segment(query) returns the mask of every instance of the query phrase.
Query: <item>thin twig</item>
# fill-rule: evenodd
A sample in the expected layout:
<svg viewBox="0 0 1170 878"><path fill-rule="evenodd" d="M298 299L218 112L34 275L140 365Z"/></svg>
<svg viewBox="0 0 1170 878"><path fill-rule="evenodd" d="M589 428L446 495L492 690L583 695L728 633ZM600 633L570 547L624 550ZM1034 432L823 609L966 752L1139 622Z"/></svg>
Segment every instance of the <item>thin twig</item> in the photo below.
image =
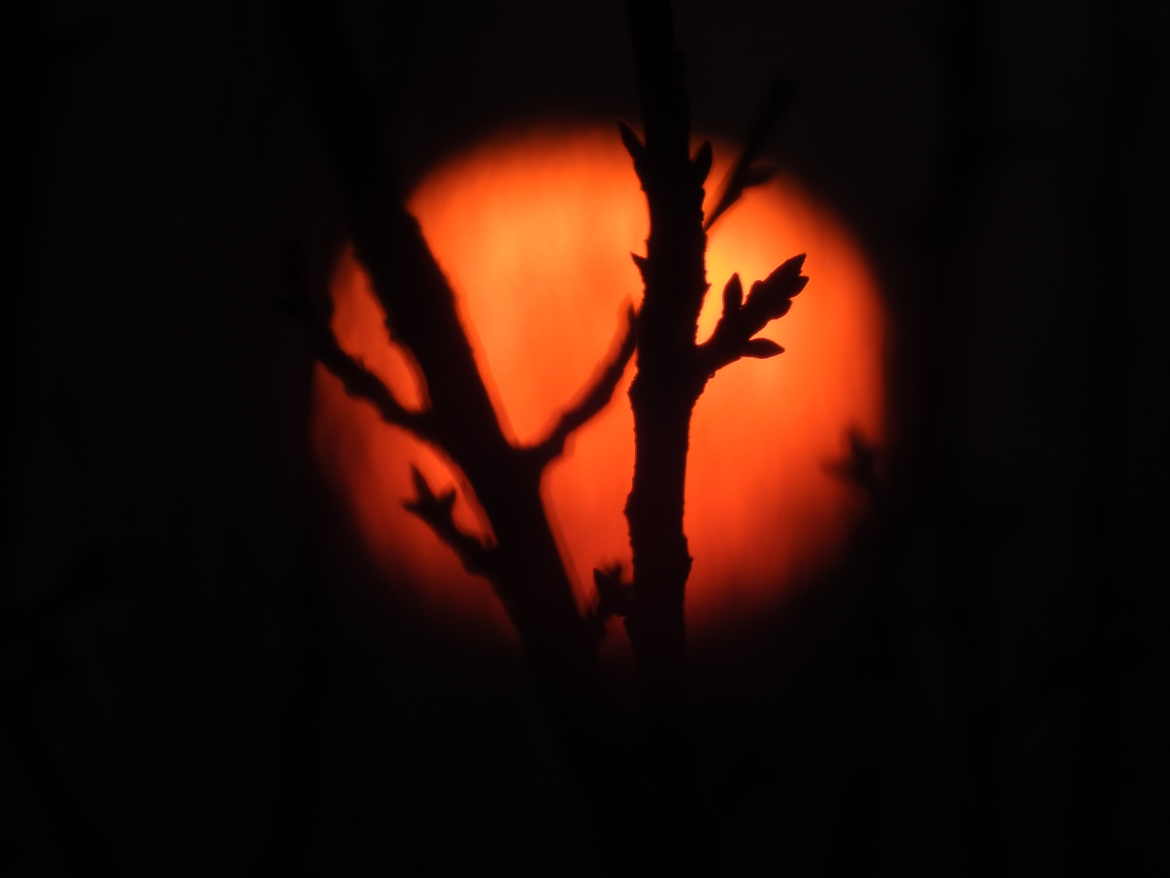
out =
<svg viewBox="0 0 1170 878"><path fill-rule="evenodd" d="M380 378L370 370L357 358L344 351L330 327L314 323L307 328L313 339L313 346L317 360L333 375L340 380L348 395L370 402L385 423L406 429L420 439L432 441L434 437L432 419L427 411L413 411L402 406Z"/></svg>
<svg viewBox="0 0 1170 878"><path fill-rule="evenodd" d="M530 452L542 467L562 453L568 438L577 430L601 412L610 401L636 347L636 313L632 306L627 311L625 323L609 357L593 378L576 403L563 413L547 436L531 448Z"/></svg>
<svg viewBox="0 0 1170 878"><path fill-rule="evenodd" d="M769 165L756 163L776 125L791 105L795 94L794 84L784 78L776 78L770 85L765 94L740 154L736 161L726 174L719 188L720 194L704 221L704 229L709 231L716 221L750 188L764 184L773 178L777 169Z"/></svg>

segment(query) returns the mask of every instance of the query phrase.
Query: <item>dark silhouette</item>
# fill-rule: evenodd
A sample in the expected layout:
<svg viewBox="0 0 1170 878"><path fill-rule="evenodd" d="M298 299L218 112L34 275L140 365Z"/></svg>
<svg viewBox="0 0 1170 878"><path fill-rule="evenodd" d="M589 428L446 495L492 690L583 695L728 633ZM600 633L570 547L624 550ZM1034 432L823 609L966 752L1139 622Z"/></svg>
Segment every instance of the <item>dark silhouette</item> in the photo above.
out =
<svg viewBox="0 0 1170 878"><path fill-rule="evenodd" d="M887 320L887 430L846 441L817 477L846 479L858 516L846 542L793 583L782 609L689 638L674 696L636 701L634 682L584 663L574 692L499 645L444 640L403 576L373 564L315 457L308 434L325 291L338 249L379 211L391 231L382 277L435 281L399 201L429 167L483 136L535 120L625 119L640 132L638 72L623 4L442 3L397 7L361 0L316 5L209 1L190 4L40 4L15 86L13 179L30 191L24 226L27 279L6 298L6 546L0 585L0 870L5 876L474 874L647 875L698 869L719 841L717 875L1165 875L1164 539L1167 445L1164 231L1165 8L1130 1L1065 4L927 2L776 4L675 2L676 45L687 50L689 103L697 128L747 147L713 203L780 169L849 227L881 289ZM580 656L629 614L634 585L629 560L597 570L594 606L563 619ZM487 570L506 547L463 542L446 517L449 485L429 483L402 497ZM564 402L566 437L606 387L602 379ZM780 71L800 81L799 103L784 83L758 94ZM294 299L300 323L273 314L273 301ZM598 344L599 377L622 350ZM766 132L782 114L784 135L752 149ZM565 679L577 666L560 658L551 673ZM436 386L459 383L432 362Z"/></svg>
<svg viewBox="0 0 1170 878"><path fill-rule="evenodd" d="M376 103L347 64L343 45L330 54L306 22L299 24L300 46L315 79L318 111L345 187L352 242L387 316L388 336L410 354L423 380L427 401L421 412L404 409L377 376L344 351L331 332L329 308L314 308L307 296L291 306L306 321L317 357L343 384L348 393L373 405L386 423L405 429L439 450L466 478L496 537L490 545L460 530L452 517L455 489L436 492L417 469L412 469L416 496L405 505L457 554L467 569L489 580L521 638L538 690L578 767L581 781L592 788L600 824L610 822L613 773L601 768L595 755L616 753L614 746L596 741L597 718L606 710L595 664L597 645L609 616L622 616L634 651L642 705L643 744L635 764L656 786L655 808L664 826L684 827L691 842L679 864L699 875L717 866L716 830L706 818L690 740L684 598L691 562L682 526L690 416L705 384L717 371L743 357L768 358L783 352L780 346L755 334L785 313L809 279L800 274L805 256L791 258L745 294L736 274L723 291L723 313L709 341L696 343L698 316L708 288L705 270L706 229L750 186L767 178L752 162L780 108L781 89L773 85L740 160L733 166L716 207L705 223L703 213L704 185L713 160L710 142L690 155L691 124L682 57L675 48L671 4L631 2L627 7L642 108L644 141L622 122L618 127L649 206L650 228L646 256L632 254L646 286L640 315L632 311L608 361L544 439L531 447L515 447L504 437L457 314L455 299L414 220L403 210L385 148L370 147ZM630 390L635 430L635 466L626 510L632 550L633 582L622 582L620 565L595 572L596 600L586 613L577 611L569 578L539 494L544 470L563 450L567 438L607 404L637 345L637 371Z"/></svg>

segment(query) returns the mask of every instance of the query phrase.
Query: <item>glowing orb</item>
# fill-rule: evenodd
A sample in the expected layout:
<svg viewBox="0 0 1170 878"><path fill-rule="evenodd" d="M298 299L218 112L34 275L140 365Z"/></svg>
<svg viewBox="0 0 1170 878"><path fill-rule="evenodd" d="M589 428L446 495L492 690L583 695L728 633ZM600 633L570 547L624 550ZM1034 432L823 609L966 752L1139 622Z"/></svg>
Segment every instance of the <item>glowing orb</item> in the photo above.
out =
<svg viewBox="0 0 1170 878"><path fill-rule="evenodd" d="M794 576L839 545L855 507L849 488L825 474L823 463L841 456L843 431L852 424L876 440L883 430L882 315L875 285L862 253L840 221L791 180L782 178L750 191L711 230L708 252L709 296L700 321L700 341L710 333L719 314L722 286L737 271L747 288L795 253L808 253L804 271L812 279L791 310L763 332L787 350L773 360L742 360L717 373L696 406L691 438L685 520L694 566L688 589L688 617L699 630L767 608L781 598ZM596 128L519 133L485 142L430 172L408 202L459 300L461 315L505 428L517 442L536 441L586 383L614 341L624 305L641 297L641 282L629 252L644 253L648 222L644 198L615 129ZM382 423L369 405L346 396L337 381L319 366L315 377L314 445L322 466L353 509L354 520L371 554L396 580L413 582L441 621L508 627L488 584L464 572L455 556L401 502L413 495L408 466L415 462L437 488L453 483L451 471L437 454L402 431ZM632 420L627 393L632 363L611 405L577 434L545 479L545 501L580 595L586 595L594 566L630 558L624 507L634 465ZM422 398L408 360L387 342L381 313L361 269L347 256L334 278L335 328L343 345L380 373L404 403L417 406ZM486 532L479 513L461 490L455 517L470 529ZM735 152L717 143L708 204Z"/></svg>

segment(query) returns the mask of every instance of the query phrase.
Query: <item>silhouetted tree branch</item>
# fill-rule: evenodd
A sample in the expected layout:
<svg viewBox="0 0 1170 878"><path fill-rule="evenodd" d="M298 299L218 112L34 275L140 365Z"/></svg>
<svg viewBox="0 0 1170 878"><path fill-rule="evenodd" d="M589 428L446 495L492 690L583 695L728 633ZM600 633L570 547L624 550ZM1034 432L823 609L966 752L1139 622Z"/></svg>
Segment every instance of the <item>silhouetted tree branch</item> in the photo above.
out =
<svg viewBox="0 0 1170 878"><path fill-rule="evenodd" d="M767 90L739 156L727 173L720 187L720 194L705 217L704 229L709 231L714 224L748 189L765 183L772 179L777 169L767 164L758 164L757 160L775 126L793 101L795 90L793 83L778 77L771 84Z"/></svg>
<svg viewBox="0 0 1170 878"><path fill-rule="evenodd" d="M348 395L368 401L387 424L398 426L425 440L433 440L433 426L426 411L413 411L402 406L380 378L355 357L346 352L341 346L329 324L327 312L321 313L307 307L308 299L287 303L289 308L301 321L310 335L310 341L317 360L339 379Z"/></svg>
<svg viewBox="0 0 1170 878"><path fill-rule="evenodd" d="M406 411L377 377L341 348L328 326L328 315L304 307L316 356L352 395L369 401L389 424L406 428L438 449L462 473L491 526L495 541L489 545L462 531L453 520L454 489L437 494L415 468L415 498L405 503L473 571L490 579L528 653L531 669L550 717L593 800L599 823L623 831L604 778L613 775L614 742L600 741L595 733L608 707L596 674L597 647L609 618L623 617L634 650L643 698L646 739L639 766L656 782L654 826L687 833L690 844L670 854L669 862L699 873L715 868L715 837L702 805L685 718L686 671L685 586L692 565L682 521L690 415L708 379L720 368L742 357L772 357L782 349L772 341L754 337L768 322L783 315L807 280L800 275L803 257L791 259L744 295L737 275L726 285L722 317L710 341L696 345L698 316L706 293L703 187L714 159L709 142L690 154L690 117L680 55L674 49L670 4L662 1L627 3L641 101L644 141L623 123L618 126L650 208L647 256L632 255L645 283L641 313L630 311L618 341L578 400L557 419L547 436L529 448L512 446L501 429L449 287L378 148L375 106L339 41L322 50L319 29L295 15L322 127L347 202L352 246L386 315L388 335L412 357L422 378L427 402L423 412ZM635 469L626 508L633 558L633 582L624 582L620 564L594 573L595 600L580 612L541 499L540 478L574 432L600 412L610 399L636 347L638 368L630 392L635 424ZM783 100L775 88L710 222L762 176L753 159Z"/></svg>
<svg viewBox="0 0 1170 878"><path fill-rule="evenodd" d="M635 470L626 508L633 559L633 594L625 609L626 628L638 663L648 737L647 768L675 810L675 821L686 828L695 845L691 852L701 862L714 865L715 853L702 842L714 835L704 819L687 719L685 587L692 565L683 524L686 468L691 414L708 379L720 368L742 357L770 358L783 350L771 340L752 337L769 322L783 315L808 280L800 276L803 256L787 261L766 280L754 284L745 302L738 275L725 286L722 317L710 341L696 345L699 314L708 288L705 269L706 234L703 213L704 184L712 163L710 143L704 143L692 157L690 150L690 118L681 57L674 47L670 3L628 1L627 7L640 90L644 142L625 124L619 129L648 203L650 222L646 256L633 256L644 280L644 298L638 332L637 370L630 392L635 428ZM755 181L751 154L739 160L711 222ZM757 148L768 126L761 125L753 149Z"/></svg>
<svg viewBox="0 0 1170 878"><path fill-rule="evenodd" d="M710 340L696 345L698 317L708 287L705 271L706 236L702 210L703 186L711 165L711 148L706 142L692 158L689 149L690 120L681 59L674 47L670 6L667 2L648 3L632 0L627 5L640 84L645 143L625 124L619 128L646 197L651 220L646 256L633 256L644 279L645 294L638 334L637 372L630 393L636 432L635 476L626 509L633 548L635 596L628 624L636 649L644 645L642 659L671 678L681 666L684 638L682 611L685 581L692 565L682 527L685 468L691 412L707 380L720 368L742 357L771 357L783 350L771 340L753 338L768 322L784 315L808 279L800 275L804 255L790 259L764 280L754 284L745 302L738 274L733 276L724 290L723 314ZM720 202L724 210L745 186L739 185ZM742 158L737 166L750 167Z"/></svg>
<svg viewBox="0 0 1170 878"><path fill-rule="evenodd" d="M541 480L548 465L561 451L570 434L596 415L607 404L633 352L635 318L632 312L616 346L576 404L562 415L544 440L533 447L514 447L504 434L457 313L455 297L427 245L416 220L407 213L379 136L376 105L353 65L337 22L320 22L300 7L290 10L289 23L309 80L314 110L343 195L354 254L368 274L374 294L384 310L388 335L415 361L426 395L424 413L405 413L381 383L337 344L320 309L301 307L320 362L354 394L372 403L388 422L405 427L430 443L463 476L489 523L494 540L490 547L457 527L452 516L454 491L437 494L415 470L416 497L405 504L460 556L467 569L489 578L525 649L535 691L562 752L590 801L602 844L626 850L625 840L636 832L631 798L612 794L626 776L622 741L600 731L614 713L598 676L596 623L580 610L541 496Z"/></svg>
<svg viewBox="0 0 1170 878"><path fill-rule="evenodd" d="M710 338L697 348L697 366L700 372L709 378L719 369L743 357L769 358L783 352L783 348L771 340L752 337L771 321L785 315L791 306L791 299L804 288L809 279L800 273L806 255L802 254L785 262L766 279L753 284L745 303L739 274L733 274L724 289L722 314Z"/></svg>
<svg viewBox="0 0 1170 878"><path fill-rule="evenodd" d="M691 566L683 524L686 463L691 412L706 382L716 370L742 357L771 357L783 350L772 341L752 337L770 321L783 315L808 280L800 275L803 256L790 259L765 280L754 284L745 302L738 275L725 287L723 315L710 341L696 345L698 318L706 292L703 186L711 165L710 144L703 144L693 157L690 152L690 123L682 60L674 47L670 3L630 1L627 6L639 83L645 136L644 142L625 124L619 128L646 197L651 220L646 256L633 256L644 279L644 300L638 330L637 372L630 391L636 433L635 471L626 509L633 555L634 594L626 622L649 696L670 702L680 698L685 665L684 593ZM745 186L737 184L721 203L730 205ZM774 96L770 103L777 109L783 101ZM738 164L749 169L750 158Z"/></svg>
<svg viewBox="0 0 1170 878"><path fill-rule="evenodd" d="M647 199L651 219L646 257L634 257L644 279L645 292L638 332L637 373L630 390L636 436L634 483L626 506L633 556L634 595L626 623L645 685L654 690L680 675L684 657L683 589L691 564L682 524L686 447L691 411L701 387L694 370L693 351L699 313L707 286L704 263L706 236L702 227L703 182L710 167L709 146L692 158L689 150L690 118L680 56L675 52L669 3L627 3L638 78L645 139L644 143L624 124L620 130Z"/></svg>

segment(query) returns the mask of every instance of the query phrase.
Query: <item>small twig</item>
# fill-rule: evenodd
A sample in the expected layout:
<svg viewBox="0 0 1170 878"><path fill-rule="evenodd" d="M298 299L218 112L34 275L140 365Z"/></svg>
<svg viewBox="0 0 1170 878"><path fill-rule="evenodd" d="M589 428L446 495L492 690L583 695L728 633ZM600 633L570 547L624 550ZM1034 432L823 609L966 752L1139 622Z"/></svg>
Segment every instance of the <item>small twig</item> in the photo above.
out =
<svg viewBox="0 0 1170 878"><path fill-rule="evenodd" d="M402 427L422 439L433 442L433 425L429 411L413 411L403 406L380 378L363 364L362 360L344 351L330 325L330 312L313 306L307 299L286 299L280 303L284 310L300 323L308 334L311 347L316 358L330 373L340 380L346 393L352 397L365 400L375 408L383 421L392 425Z"/></svg>
<svg viewBox="0 0 1170 878"><path fill-rule="evenodd" d="M636 347L636 335L635 330L637 315L632 305L626 312L626 321L608 359L595 375L576 403L563 413L549 434L528 450L541 467L546 465L561 454L570 435L598 414L609 403L617 386Z"/></svg>
<svg viewBox="0 0 1170 878"><path fill-rule="evenodd" d="M399 176L385 159L393 147L379 136L389 129L378 117L378 104L348 50L337 11L327 6L306 11L293 3L288 14L293 37L310 85L310 111L321 126L323 145L336 170L355 256L369 274L372 292L382 306L391 340L411 354L426 390L425 434L465 479L466 488L489 522L493 541L489 546L458 528L453 517L454 491L436 494L416 470L413 474L417 496L405 505L457 553L469 570L483 573L495 588L527 654L532 687L564 756L583 786L603 840L625 839L632 823L615 818L612 789L626 780L616 768L624 759L621 746L606 734L613 706L600 678L596 648L579 607L541 492L541 467L534 465L534 454L511 443L501 425L456 306L456 298L414 217L402 206ZM563 447L565 437L599 410L612 394L630 356L628 338L618 347L618 358L600 370L600 378L558 424L549 447ZM377 402L394 423L406 417L398 403L372 383L360 363L338 356L338 346L319 345L318 356L348 376L347 390Z"/></svg>
<svg viewBox="0 0 1170 878"><path fill-rule="evenodd" d="M765 280L754 283L745 302L739 274L733 274L723 292L723 312L711 337L698 348L698 363L703 377L709 377L721 368L743 357L768 358L782 353L784 348L767 338L752 338L771 321L785 315L791 307L791 300L807 285L808 277L800 274L806 255L801 254L784 262Z"/></svg>
<svg viewBox="0 0 1170 878"><path fill-rule="evenodd" d="M629 612L633 587L631 583L623 578L623 566L619 563L593 570L595 590L593 602L584 615L586 625L595 644L599 646L605 634L606 626L609 620L615 617L625 617Z"/></svg>
<svg viewBox="0 0 1170 878"><path fill-rule="evenodd" d="M469 572L487 577L499 586L496 580L498 572L495 547L486 545L477 538L461 530L453 519L453 508L457 492L452 488L436 495L420 471L412 465L411 470L416 496L413 500L404 501L403 506L426 523L444 543L454 550Z"/></svg>
<svg viewBox="0 0 1170 878"><path fill-rule="evenodd" d="M720 217L740 198L746 189L761 185L772 179L776 171L773 166L757 164L757 159L775 126L791 105L795 94L795 87L790 81L778 78L768 88L739 158L728 172L720 186L720 195L705 220L704 229L709 230Z"/></svg>
<svg viewBox="0 0 1170 878"><path fill-rule="evenodd" d="M386 423L404 428L420 438L428 440L432 439L432 425L427 411L412 411L401 405L377 375L372 372L358 359L350 355L341 348L331 330L319 330L321 336L316 347L317 358L327 370L341 381L345 390L350 396L366 400L372 404Z"/></svg>

